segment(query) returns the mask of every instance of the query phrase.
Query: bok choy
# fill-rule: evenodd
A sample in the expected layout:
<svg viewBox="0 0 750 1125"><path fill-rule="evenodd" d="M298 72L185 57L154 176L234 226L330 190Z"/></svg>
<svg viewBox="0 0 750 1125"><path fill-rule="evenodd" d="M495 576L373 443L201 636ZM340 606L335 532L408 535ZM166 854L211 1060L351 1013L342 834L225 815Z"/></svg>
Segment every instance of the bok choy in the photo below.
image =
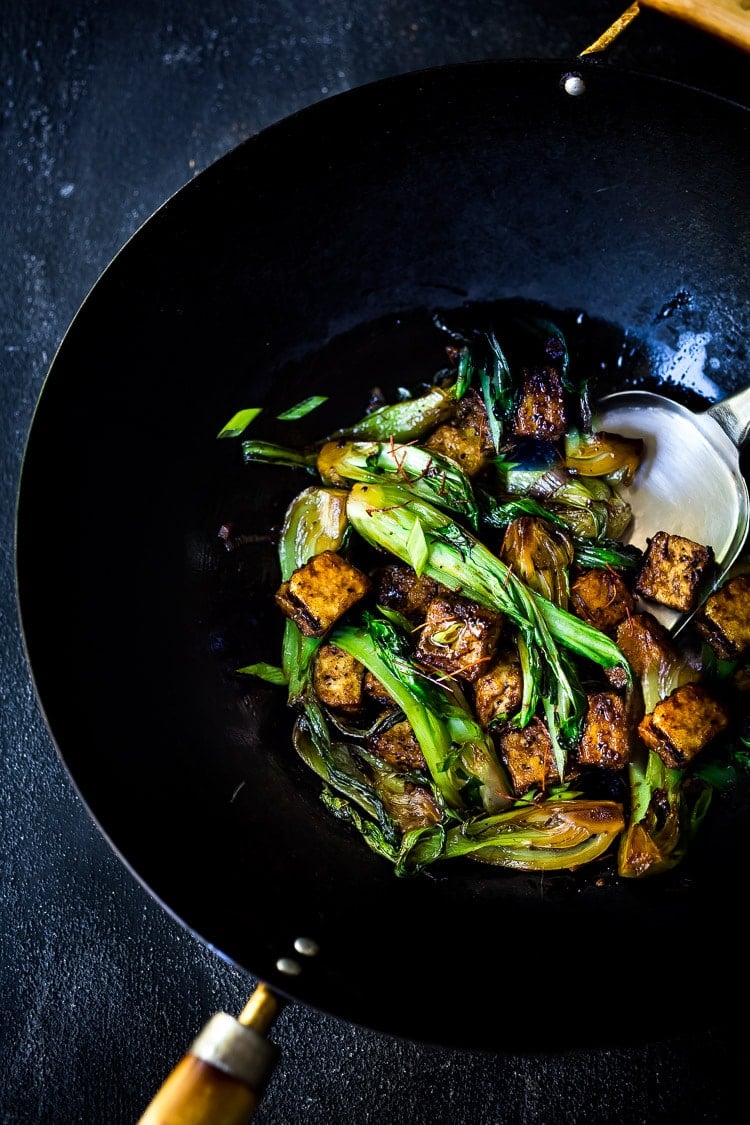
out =
<svg viewBox="0 0 750 1125"><path fill-rule="evenodd" d="M277 534L279 587L275 592L281 627L279 666L257 659L236 670L284 690L292 719L291 744L318 783L323 807L400 876L412 876L436 864L469 860L507 869L543 873L591 866L626 880L664 873L683 862L712 802L711 770L692 768L697 746L690 706L704 706L705 744L728 723L724 698L708 698L715 685L693 650L661 642L636 595L647 553L626 542L632 513L621 491L637 478L644 443L594 429L590 401L596 374L545 311L465 332L433 320L449 362L412 393L399 385L397 401L387 403L379 388L368 397L381 405L303 445L284 445L260 435L240 441L244 464L264 463L300 479ZM218 436L240 437L252 420L299 421L330 395L307 395L290 411L247 409L234 415ZM749 617L731 635L750 637Z"/></svg>

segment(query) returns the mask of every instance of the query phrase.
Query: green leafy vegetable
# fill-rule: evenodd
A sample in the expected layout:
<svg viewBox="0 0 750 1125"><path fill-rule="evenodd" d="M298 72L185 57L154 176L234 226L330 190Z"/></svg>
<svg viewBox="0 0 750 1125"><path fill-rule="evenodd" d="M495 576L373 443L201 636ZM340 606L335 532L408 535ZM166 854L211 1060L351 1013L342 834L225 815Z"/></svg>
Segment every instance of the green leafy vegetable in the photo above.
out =
<svg viewBox="0 0 750 1125"><path fill-rule="evenodd" d="M631 796L631 809L628 824L620 839L618 851L618 873L625 878L642 878L657 875L674 868L684 857L711 804L713 790L710 785L698 778L686 778L684 771L668 768L654 751L649 750L645 755L637 755L628 768Z"/></svg>
<svg viewBox="0 0 750 1125"><path fill-rule="evenodd" d="M289 682L283 668L264 662L257 663L248 665L241 667L236 670L238 674L249 675L253 675L270 683L278 685L285 685Z"/></svg>
<svg viewBox="0 0 750 1125"><path fill-rule="evenodd" d="M434 451L428 451L415 444L406 445L394 440L386 442L327 442L320 451L317 464L321 475L332 482L396 483L415 495L431 501L440 507L458 514L476 528L478 517L478 506L470 480L455 461Z"/></svg>
<svg viewBox="0 0 750 1125"><path fill-rule="evenodd" d="M328 396L315 395L317 396L311 396L301 401L294 406L277 415L277 419L283 421L297 420L305 416L317 408L328 400Z"/></svg>
<svg viewBox="0 0 750 1125"><path fill-rule="evenodd" d="M434 387L423 395L376 409L351 426L335 431L331 438L346 437L386 442L392 439L401 442L411 441L417 439L453 414L456 402L452 387Z"/></svg>
<svg viewBox="0 0 750 1125"><path fill-rule="evenodd" d="M417 576L421 576L429 555L429 549L420 520L416 519L413 524L406 543L406 552L410 562Z"/></svg>
<svg viewBox="0 0 750 1125"><path fill-rule="evenodd" d="M289 466L304 469L316 476L316 453L309 453L288 448L281 445L264 441L244 440L241 447L244 461L248 463L256 461Z"/></svg>
<svg viewBox="0 0 750 1125"><path fill-rule="evenodd" d="M567 800L551 799L537 804L525 805L496 815L480 817L448 830L445 845L445 857L470 856L505 867L529 871L546 871L566 869L590 862L604 854L625 826L621 804L609 801Z"/></svg>
<svg viewBox="0 0 750 1125"><path fill-rule="evenodd" d="M241 435L252 421L262 412L262 408L248 408L239 411L233 415L231 419L224 425L217 435L219 439L233 438Z"/></svg>

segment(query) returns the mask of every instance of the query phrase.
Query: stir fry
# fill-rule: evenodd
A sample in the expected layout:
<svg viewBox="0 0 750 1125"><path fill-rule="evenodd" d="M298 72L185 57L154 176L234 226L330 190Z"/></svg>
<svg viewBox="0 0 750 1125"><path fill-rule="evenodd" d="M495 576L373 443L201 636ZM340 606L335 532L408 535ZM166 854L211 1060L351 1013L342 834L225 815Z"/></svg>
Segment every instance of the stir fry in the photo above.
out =
<svg viewBox="0 0 750 1125"><path fill-rule="evenodd" d="M293 466L304 478L289 504L278 541L279 582L274 597L283 633L278 664L248 663L237 672L270 681L283 691L294 716L292 746L321 783L321 802L403 877L458 856L521 871L546 872L606 861L623 878L643 878L671 870L682 860L709 811L715 792L746 765L750 748L750 573L741 563L717 587L713 549L662 529L642 551L624 541L632 515L622 491L638 474L644 443L596 428L591 370L577 370L561 330L546 319L530 318L519 333L524 345L508 353L501 329L463 333L435 324L445 335L445 363L430 381L300 449L243 437L259 409L237 413L218 436L240 438L244 462ZM673 637L650 611L657 602L691 615L689 626ZM325 401L321 395L299 404L285 417L301 417Z"/></svg>

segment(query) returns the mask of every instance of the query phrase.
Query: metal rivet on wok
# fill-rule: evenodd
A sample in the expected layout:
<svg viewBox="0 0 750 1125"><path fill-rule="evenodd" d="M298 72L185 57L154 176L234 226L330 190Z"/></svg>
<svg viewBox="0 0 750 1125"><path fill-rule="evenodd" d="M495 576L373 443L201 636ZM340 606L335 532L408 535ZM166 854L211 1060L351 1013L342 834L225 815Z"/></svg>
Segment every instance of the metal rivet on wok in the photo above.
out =
<svg viewBox="0 0 750 1125"><path fill-rule="evenodd" d="M566 93L572 96L578 96L584 93L586 89L585 83L580 74L570 73L564 77L563 83L563 87Z"/></svg>
<svg viewBox="0 0 750 1125"><path fill-rule="evenodd" d="M319 952L319 945L313 938L299 936L294 941L294 947L295 951L305 957L315 957ZM298 976L302 971L302 967L298 961L290 957L282 957L277 960L276 965L277 970L282 973L289 976Z"/></svg>
<svg viewBox="0 0 750 1125"><path fill-rule="evenodd" d="M319 951L319 945L313 939L305 937L297 937L294 942L294 948L296 952L306 957L314 957L318 955Z"/></svg>
<svg viewBox="0 0 750 1125"><path fill-rule="evenodd" d="M285 975L296 976L300 974L302 970L300 964L292 958L286 957L282 957L277 960L276 965L277 970Z"/></svg>

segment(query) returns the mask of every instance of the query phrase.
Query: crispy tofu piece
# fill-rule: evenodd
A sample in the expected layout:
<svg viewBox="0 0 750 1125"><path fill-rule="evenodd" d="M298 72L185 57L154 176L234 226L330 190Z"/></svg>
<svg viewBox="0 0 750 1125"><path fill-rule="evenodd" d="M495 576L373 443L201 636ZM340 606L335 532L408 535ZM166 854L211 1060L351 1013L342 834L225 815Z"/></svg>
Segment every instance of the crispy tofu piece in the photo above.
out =
<svg viewBox="0 0 750 1125"><path fill-rule="evenodd" d="M643 718L638 727L638 732L645 745L658 754L669 768L683 768L728 726L729 717L723 706L709 695L705 688L696 683L688 683L680 686Z"/></svg>
<svg viewBox="0 0 750 1125"><path fill-rule="evenodd" d="M642 596L679 611L690 612L696 607L702 585L712 569L714 558L713 549L681 536L659 531L649 540L635 585L635 590Z"/></svg>
<svg viewBox="0 0 750 1125"><path fill-rule="evenodd" d="M475 476L485 468L489 458L494 454L485 406L479 395L470 389L459 402L455 418L451 421L436 427L424 443L425 448L449 457L459 465L469 477Z"/></svg>
<svg viewBox="0 0 750 1125"><path fill-rule="evenodd" d="M510 649L499 654L495 661L487 672L479 676L474 684L474 709L480 724L486 729L493 720L501 721L510 717L518 710L522 701L523 680L519 656L515 649Z"/></svg>
<svg viewBox="0 0 750 1125"><path fill-rule="evenodd" d="M532 437L549 441L557 441L564 436L567 426L564 391L560 375L553 366L524 368L520 396L513 420L513 432L518 437Z"/></svg>
<svg viewBox="0 0 750 1125"><path fill-rule="evenodd" d="M668 663L675 659L675 649L668 632L654 616L648 613L637 613L626 616L617 627L614 638L617 645L630 665L636 677L642 677L647 668ZM605 670L607 677L615 687L624 687L626 683L625 673L620 667Z"/></svg>
<svg viewBox="0 0 750 1125"><path fill-rule="evenodd" d="M322 637L343 614L370 592L372 583L367 575L352 565L336 552L328 550L316 555L292 574L288 582L281 584L275 595L275 599L282 612L296 624L304 635L312 637Z"/></svg>
<svg viewBox="0 0 750 1125"><path fill-rule="evenodd" d="M366 669L364 677L364 692L367 697L377 703L384 705L393 705L394 701L381 682L372 672Z"/></svg>
<svg viewBox="0 0 750 1125"><path fill-rule="evenodd" d="M366 744L369 751L396 769L402 772L426 767L425 759L410 723L405 718L368 737Z"/></svg>
<svg viewBox="0 0 750 1125"><path fill-rule="evenodd" d="M625 582L617 573L606 568L592 568L582 571L571 585L569 606L570 610L587 623L608 634L634 609L634 598Z"/></svg>
<svg viewBox="0 0 750 1125"><path fill-rule="evenodd" d="M628 709L624 699L614 692L604 691L589 694L587 712L582 733L577 748L577 761L582 765L618 770L627 765L631 757L632 747L632 735Z"/></svg>
<svg viewBox="0 0 750 1125"><path fill-rule="evenodd" d="M710 645L720 659L735 659L744 653L750 646L750 575L739 575L728 581L717 591L709 596L695 617L695 623L700 633Z"/></svg>
<svg viewBox="0 0 750 1125"><path fill-rule="evenodd" d="M401 613L410 620L415 621L423 620L430 602L439 592L441 588L439 584L425 574L418 576L410 566L392 564L382 568L376 576L376 588L375 593L378 603Z"/></svg>
<svg viewBox="0 0 750 1125"><path fill-rule="evenodd" d="M363 703L365 670L363 665L352 655L332 644L322 644L318 650L315 660L313 672L313 685L315 693L322 703L334 709L349 712L359 711Z"/></svg>
<svg viewBox="0 0 750 1125"><path fill-rule="evenodd" d="M457 597L439 596L430 602L416 649L416 658L424 664L472 683L487 669L495 654L501 631L501 615L467 599Z"/></svg>
<svg viewBox="0 0 750 1125"><path fill-rule="evenodd" d="M515 793L520 796L534 787L544 791L560 780L555 763L552 743L548 729L539 717L534 717L524 729L507 728L498 738L498 750L511 778Z"/></svg>

